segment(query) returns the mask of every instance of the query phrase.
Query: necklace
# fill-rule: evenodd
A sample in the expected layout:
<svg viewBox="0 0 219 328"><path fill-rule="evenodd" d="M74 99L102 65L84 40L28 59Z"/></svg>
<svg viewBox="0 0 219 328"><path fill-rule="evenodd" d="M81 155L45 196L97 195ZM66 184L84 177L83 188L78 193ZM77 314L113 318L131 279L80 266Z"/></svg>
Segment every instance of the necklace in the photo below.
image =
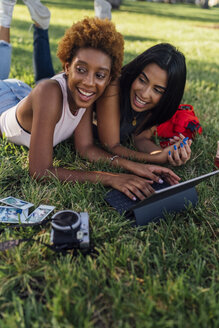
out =
<svg viewBox="0 0 219 328"><path fill-rule="evenodd" d="M132 122L132 126L136 126L137 123L136 116L134 116Z"/></svg>
<svg viewBox="0 0 219 328"><path fill-rule="evenodd" d="M132 110L133 117L132 120L132 126L136 126L137 122L137 119L141 113L136 113L138 114L134 115L134 110Z"/></svg>

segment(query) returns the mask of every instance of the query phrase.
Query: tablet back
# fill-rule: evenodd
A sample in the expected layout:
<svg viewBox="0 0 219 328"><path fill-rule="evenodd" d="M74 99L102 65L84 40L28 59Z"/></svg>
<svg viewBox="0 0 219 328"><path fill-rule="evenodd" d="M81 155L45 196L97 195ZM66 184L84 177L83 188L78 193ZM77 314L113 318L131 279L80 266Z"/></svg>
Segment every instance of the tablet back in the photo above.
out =
<svg viewBox="0 0 219 328"><path fill-rule="evenodd" d="M185 209L190 204L194 207L197 203L198 199L197 192L195 186L204 180L210 177L219 173L219 170L209 173L184 182L178 184L170 187L167 183L161 184L156 184L156 183L152 185L156 191L153 195L141 201L133 201L123 194L115 189L107 193L105 200L121 214L125 212L126 217L135 219L137 225L144 225L152 221L156 221L165 216L165 212L171 213L172 212L178 212Z"/></svg>

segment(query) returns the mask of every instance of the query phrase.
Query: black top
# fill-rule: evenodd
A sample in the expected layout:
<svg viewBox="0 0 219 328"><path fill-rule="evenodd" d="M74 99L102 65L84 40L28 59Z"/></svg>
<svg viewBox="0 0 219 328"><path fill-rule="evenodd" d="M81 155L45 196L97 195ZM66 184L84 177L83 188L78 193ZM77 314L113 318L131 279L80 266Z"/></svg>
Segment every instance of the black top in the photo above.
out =
<svg viewBox="0 0 219 328"><path fill-rule="evenodd" d="M140 113L133 110L132 110L127 113L126 117L121 117L120 126L120 140L121 142L125 142L131 135L135 133L136 130L142 122L142 121L145 117L145 112ZM134 118L136 118L136 124L134 127L132 124Z"/></svg>

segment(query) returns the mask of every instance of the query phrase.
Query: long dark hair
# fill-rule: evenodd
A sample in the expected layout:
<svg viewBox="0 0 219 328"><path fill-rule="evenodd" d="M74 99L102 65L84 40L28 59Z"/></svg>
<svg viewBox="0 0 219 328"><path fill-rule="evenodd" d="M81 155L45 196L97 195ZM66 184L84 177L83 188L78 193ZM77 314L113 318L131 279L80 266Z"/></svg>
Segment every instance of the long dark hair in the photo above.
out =
<svg viewBox="0 0 219 328"><path fill-rule="evenodd" d="M122 68L122 72L120 80L121 95L120 100L121 118L130 117L130 111L132 111L130 100L130 90L131 86L134 81L148 64L152 63L156 63L159 67L167 72L168 78L167 86L166 90L158 104L153 109L146 111L141 123L137 128L136 133L138 134L149 127L163 123L172 117L176 111L181 101L184 91L186 79L186 64L184 55L172 45L168 43L160 43L148 49Z"/></svg>

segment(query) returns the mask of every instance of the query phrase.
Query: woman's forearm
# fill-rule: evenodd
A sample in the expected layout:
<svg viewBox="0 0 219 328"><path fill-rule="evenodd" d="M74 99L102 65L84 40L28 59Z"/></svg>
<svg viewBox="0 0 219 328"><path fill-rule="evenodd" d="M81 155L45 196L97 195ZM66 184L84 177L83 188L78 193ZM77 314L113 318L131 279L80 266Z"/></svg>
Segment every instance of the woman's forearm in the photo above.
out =
<svg viewBox="0 0 219 328"><path fill-rule="evenodd" d="M30 173L33 178L37 180L46 180L52 177L56 177L59 181L64 182L71 182L73 183L78 182L83 183L87 181L89 181L93 183L97 183L99 182L103 183L103 185L107 186L111 186L111 182L112 178L115 174L106 172L92 171L73 170L62 168L61 168L52 167L40 172L32 172Z"/></svg>
<svg viewBox="0 0 219 328"><path fill-rule="evenodd" d="M128 159L130 158L137 159L143 161L147 161L147 157L151 156L150 155L141 153L139 153L139 158L137 158L138 152L129 149L120 145L116 146L112 148L108 148L109 152L106 151L94 145L91 145L86 147L78 149L79 154L83 157L88 159L90 161L106 160L114 166L118 166L123 168L132 172L134 172L134 168L135 162L132 161ZM118 157L112 156L114 155L118 155Z"/></svg>
<svg viewBox="0 0 219 328"><path fill-rule="evenodd" d="M158 147L154 144L154 148L152 144L151 151L151 153L149 153L141 151L135 151L121 145L117 145L109 149L114 154L118 155L121 157L132 160L144 162L154 163L158 163L158 164L167 162L166 154L164 154L162 149ZM127 167L121 166L123 167L127 169Z"/></svg>
<svg viewBox="0 0 219 328"><path fill-rule="evenodd" d="M151 139L141 138L140 139L136 138L134 139L134 143L135 145L137 150L140 152L148 153L148 154L161 152L162 150L162 148L154 143Z"/></svg>

